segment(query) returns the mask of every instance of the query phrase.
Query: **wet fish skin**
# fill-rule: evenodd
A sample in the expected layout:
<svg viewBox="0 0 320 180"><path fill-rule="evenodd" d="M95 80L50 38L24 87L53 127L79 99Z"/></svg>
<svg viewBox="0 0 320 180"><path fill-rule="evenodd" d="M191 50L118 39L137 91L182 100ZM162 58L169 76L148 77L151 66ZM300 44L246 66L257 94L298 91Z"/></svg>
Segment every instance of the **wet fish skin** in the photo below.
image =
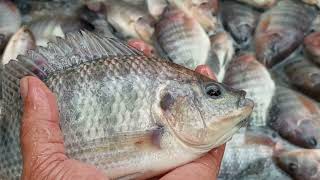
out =
<svg viewBox="0 0 320 180"><path fill-rule="evenodd" d="M218 82L222 81L225 74L226 69L233 57L235 52L234 46L234 42L230 36L227 32L221 32L216 34L209 37L211 46L208 58L206 64L210 66L218 76Z"/></svg>
<svg viewBox="0 0 320 180"><path fill-rule="evenodd" d="M208 36L199 23L193 18L189 16L179 9L172 6L166 10L160 20L155 27L155 37L159 45L163 51L173 62L184 66L191 69L195 69L197 65L205 64L206 60L207 60L210 47L210 41Z"/></svg>
<svg viewBox="0 0 320 180"><path fill-rule="evenodd" d="M307 36L304 40L304 51L308 58L318 65L320 65L320 32L315 32Z"/></svg>
<svg viewBox="0 0 320 180"><path fill-rule="evenodd" d="M267 125L267 115L269 106L270 106L275 89L275 84L272 79L270 74L264 65L257 61L253 54L245 53L234 58L229 65L226 72L223 82L228 85L234 88L239 89L244 89L247 93L248 97L252 98L255 103L255 107L250 117L250 126L263 126Z"/></svg>
<svg viewBox="0 0 320 180"><path fill-rule="evenodd" d="M319 7L320 7L320 0L301 0L304 2L311 5L315 5Z"/></svg>
<svg viewBox="0 0 320 180"><path fill-rule="evenodd" d="M220 180L255 180L260 179L264 180L273 179L290 180L291 178L286 175L282 170L278 168L272 158L278 147L288 146L291 147L288 142L284 141L277 133L270 129L265 127L260 128L254 127L249 127L246 129L241 129L241 131L233 136L232 140L227 143L220 171L218 178Z"/></svg>
<svg viewBox="0 0 320 180"><path fill-rule="evenodd" d="M242 2L257 8L266 9L267 9L273 6L277 3L277 0L239 0L237 1Z"/></svg>
<svg viewBox="0 0 320 180"><path fill-rule="evenodd" d="M267 11L261 15L260 21L255 32L255 47L257 59L264 64L269 68L278 63L282 61L292 53L297 47L301 45L303 41L304 35L308 30L311 26L312 21L315 15L310 7L306 7L299 3L287 0L278 2L276 6Z"/></svg>
<svg viewBox="0 0 320 180"><path fill-rule="evenodd" d="M106 2L105 5L107 7L106 12L107 20L125 39L130 38L138 38L143 40L148 43L152 43L151 38L154 32L154 20L151 15L149 15L147 11L139 8L139 7L114 0L115 1Z"/></svg>
<svg viewBox="0 0 320 180"><path fill-rule="evenodd" d="M248 46L251 42L254 31L256 27L259 16L259 13L253 9L241 3L239 3L235 1L223 1L221 4L221 16L222 22L227 31L231 34L235 41L239 44L240 48L244 48Z"/></svg>
<svg viewBox="0 0 320 180"><path fill-rule="evenodd" d="M63 133L66 150L69 157L94 165L105 172L112 179L129 175L134 178L147 178L191 161L199 157L204 153L226 142L238 129L246 124L246 118L252 112L253 102L244 98L246 92L233 89L171 62L155 58L150 58L114 39L103 37L86 32L70 34L66 36L67 40L57 39L57 43L50 43L48 48L38 48L26 56L19 56L17 61L11 61L6 66L4 72L4 86L5 118L2 118L0 136L6 141L0 141L0 155L0 176L15 178L19 177L21 172L21 158L19 144L19 135L22 103L19 94L19 89L12 93L12 98L8 92L13 90L12 82L19 87L19 81L13 82L9 78L13 76L19 79L28 73L32 73L42 79L51 90L56 94L60 113L60 125Z"/></svg>
<svg viewBox="0 0 320 180"><path fill-rule="evenodd" d="M11 35L15 33L19 28L21 23L21 16L19 11L15 5L11 1L7 0L4 0L0 1L0 33L1 37L0 46L0 53L4 47L6 43L9 39Z"/></svg>
<svg viewBox="0 0 320 180"><path fill-rule="evenodd" d="M286 62L284 66L284 72L286 75L290 84L297 88L309 96L312 97L318 101L320 101L320 68L303 57L298 57L296 58L290 59L290 61Z"/></svg>
<svg viewBox="0 0 320 180"><path fill-rule="evenodd" d="M315 150L301 149L302 150L288 151L283 152L276 157L277 163L278 161L278 166L281 168L290 175L293 179L298 180L318 180L320 177L320 171L319 166L320 168L320 152L319 150Z"/></svg>
<svg viewBox="0 0 320 180"><path fill-rule="evenodd" d="M1 62L3 64L7 64L11 59L15 59L19 54L24 54L28 51L26 50L34 49L36 46L34 37L31 31L24 26L25 27L21 27L10 39L4 51Z"/></svg>
<svg viewBox="0 0 320 180"><path fill-rule="evenodd" d="M276 92L274 97L272 103L269 113L268 125L276 131L283 137L292 143L298 146L306 148L320 148L320 110L316 102L309 98L286 87L281 86L277 86Z"/></svg>

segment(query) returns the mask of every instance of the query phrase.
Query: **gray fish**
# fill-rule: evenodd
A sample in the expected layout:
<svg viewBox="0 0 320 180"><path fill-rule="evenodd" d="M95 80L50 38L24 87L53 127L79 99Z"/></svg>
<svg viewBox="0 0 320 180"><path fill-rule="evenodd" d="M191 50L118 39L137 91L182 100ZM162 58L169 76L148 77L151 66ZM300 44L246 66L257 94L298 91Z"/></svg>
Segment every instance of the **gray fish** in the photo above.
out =
<svg viewBox="0 0 320 180"><path fill-rule="evenodd" d="M303 150L287 151L286 151L278 155L276 158L279 167L281 168L290 175L293 179L298 180L319 180L320 178L320 150L315 150L301 149Z"/></svg>
<svg viewBox="0 0 320 180"><path fill-rule="evenodd" d="M19 11L15 5L11 1L5 0L1 0L0 3L0 53L4 47L6 43L12 34L13 34L19 29L21 22L21 16Z"/></svg>
<svg viewBox="0 0 320 180"><path fill-rule="evenodd" d="M292 148L289 143L279 137L276 132L265 127L261 128L252 127L246 130L242 129L243 131L234 135L231 141L228 142L226 146L218 179L223 180L267 180L272 179L287 180L291 179L283 172L278 168L273 160L273 155L278 152L277 148L281 149L285 146Z"/></svg>
<svg viewBox="0 0 320 180"><path fill-rule="evenodd" d="M306 148L320 148L320 110L316 102L309 98L301 94L283 86L277 86L276 92L272 102L272 106L270 109L268 122L269 126L275 130L283 137L295 145L300 146Z"/></svg>
<svg viewBox="0 0 320 180"><path fill-rule="evenodd" d="M315 15L311 8L306 7L302 4L291 1L286 0L278 2L276 6L267 11L261 16L260 21L255 32L255 47L257 59L264 64L269 68L278 63L282 61L292 53L303 41L304 36L311 26L312 21Z"/></svg>
<svg viewBox="0 0 320 180"><path fill-rule="evenodd" d="M304 40L304 51L308 58L318 65L320 66L320 32L315 32L307 36Z"/></svg>
<svg viewBox="0 0 320 180"><path fill-rule="evenodd" d="M36 46L34 37L31 31L25 27L21 27L10 39L4 51L1 62L3 64L7 64L11 59L15 59L19 54L25 54L28 50L36 48L34 47Z"/></svg>
<svg viewBox="0 0 320 180"><path fill-rule="evenodd" d="M145 57L141 52L113 38L104 37L84 31L67 35L65 40L58 38L55 43L49 43L48 48L40 47L24 56L19 56L17 61L11 61L4 67L3 86L4 117L1 121L0 142L0 176L11 179L20 177L22 163L19 144L19 136L22 105L19 93L19 80L26 75L38 76L56 94L60 115L60 126L63 133L66 152L69 157L94 165L105 172L112 179L129 176L133 178L147 178L189 162L201 156L210 150L226 142L236 131L247 123L246 119L253 109L253 102L245 97L245 92L233 89L212 80L193 71L165 60Z"/></svg>
<svg viewBox="0 0 320 180"><path fill-rule="evenodd" d="M235 1L223 1L221 4L221 16L222 22L227 31L230 32L235 41L237 42L240 48L243 47L247 47L251 42L254 31L257 25L257 22L259 17L259 13L253 9L241 3L239 3Z"/></svg>
<svg viewBox="0 0 320 180"><path fill-rule="evenodd" d="M275 84L265 66L258 62L254 56L249 54L247 54L240 56L236 57L229 65L226 72L223 82L232 87L238 89L242 89L246 91L248 96L253 99L255 103L255 107L251 115L250 120L250 126L263 126L267 125L267 117L268 109L272 100L274 94L275 88Z"/></svg>
<svg viewBox="0 0 320 180"><path fill-rule="evenodd" d="M247 4L257 8L263 9L267 9L273 6L277 3L278 0L237 0L239 1Z"/></svg>
<svg viewBox="0 0 320 180"><path fill-rule="evenodd" d="M301 0L304 2L311 5L315 5L319 7L320 7L320 0Z"/></svg>
<svg viewBox="0 0 320 180"><path fill-rule="evenodd" d="M303 57L295 57L297 58L289 59L284 65L284 66L283 70L287 78L289 83L311 97L312 97L317 100L320 101L320 68Z"/></svg>
<svg viewBox="0 0 320 180"><path fill-rule="evenodd" d="M197 65L205 64L206 60L207 60L210 47L210 41L208 36L199 23L193 18L189 16L179 9L171 7L166 10L158 23L156 24L155 35L157 42L161 48L173 62L182 65L191 69L195 69Z"/></svg>

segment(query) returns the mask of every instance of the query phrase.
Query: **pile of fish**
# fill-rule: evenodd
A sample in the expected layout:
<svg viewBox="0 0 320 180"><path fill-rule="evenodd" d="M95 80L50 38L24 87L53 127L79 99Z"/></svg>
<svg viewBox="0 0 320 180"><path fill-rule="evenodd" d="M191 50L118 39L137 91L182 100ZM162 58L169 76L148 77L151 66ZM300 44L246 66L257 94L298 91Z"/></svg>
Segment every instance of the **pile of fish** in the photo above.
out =
<svg viewBox="0 0 320 180"><path fill-rule="evenodd" d="M225 180L286 179L316 180L320 178L320 0L108 0L43 0L39 1L19 0L0 0L0 38L2 101L0 127L0 179L15 179L21 175L21 155L19 147L19 134L22 104L19 94L19 80L26 75L38 76L57 95L62 128L68 155L73 158L91 163L104 170L112 178L124 177L130 179L151 177L196 159L213 148L227 142L226 148L218 179ZM217 82L194 72L196 66L207 64L217 76Z"/></svg>

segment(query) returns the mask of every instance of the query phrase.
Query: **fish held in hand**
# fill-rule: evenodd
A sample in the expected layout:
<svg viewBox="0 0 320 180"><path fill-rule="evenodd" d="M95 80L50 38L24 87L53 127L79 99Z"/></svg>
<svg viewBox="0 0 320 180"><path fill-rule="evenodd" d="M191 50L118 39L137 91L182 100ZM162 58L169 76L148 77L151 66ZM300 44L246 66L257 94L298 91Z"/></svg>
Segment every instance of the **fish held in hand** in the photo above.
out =
<svg viewBox="0 0 320 180"><path fill-rule="evenodd" d="M1 63L3 64L7 64L11 59L15 59L19 54L24 54L28 51L26 50L34 49L36 46L34 37L31 31L25 27L22 27L11 37L5 49L3 54Z"/></svg>
<svg viewBox="0 0 320 180"><path fill-rule="evenodd" d="M244 48L248 46L251 42L254 31L256 27L259 16L259 13L253 9L243 4L233 1L225 1L221 3L221 18L224 26L228 32L229 32L240 47L240 48Z"/></svg>
<svg viewBox="0 0 320 180"><path fill-rule="evenodd" d="M283 152L276 156L276 160L279 167L296 180L316 180L320 179L320 150L316 150L300 149L302 150L287 151Z"/></svg>
<svg viewBox="0 0 320 180"><path fill-rule="evenodd" d="M223 82L228 85L234 88L238 89L242 89L246 91L248 96L254 101L255 107L250 117L250 126L263 126L267 125L267 117L268 109L272 100L274 94L275 88L275 84L271 77L270 73L268 71L265 66L258 62L254 56L249 54L245 54L237 57L230 63L227 69Z"/></svg>
<svg viewBox="0 0 320 180"><path fill-rule="evenodd" d="M205 64L206 60L207 60L210 47L210 41L208 36L199 23L193 18L189 16L179 9L171 6L166 10L158 23L156 24L155 35L157 42L161 48L173 62L177 64L182 65L191 69L195 69L197 65Z"/></svg>
<svg viewBox="0 0 320 180"><path fill-rule="evenodd" d="M38 76L56 95L60 114L60 126L64 136L64 144L69 157L94 165L105 172L111 179L128 176L136 178L142 177L147 178L189 162L199 157L213 148L225 143L236 131L247 123L247 119L253 108L253 102L245 97L245 91L235 90L188 69L168 61L155 58L149 58L133 48L113 38L103 37L86 31L67 35L65 40L58 38L55 43L49 43L48 48L40 47L24 56L19 56L17 61L11 61L5 66L3 80L4 117L1 125L4 130L0 132L1 139L13 141L7 144L0 141L0 151L5 153L0 154L1 167L0 176L17 179L21 172L21 159L19 143L19 134L22 105L19 93L19 80L26 75Z"/></svg>
<svg viewBox="0 0 320 180"><path fill-rule="evenodd" d="M320 66L320 32L315 32L307 36L304 40L304 50L306 54L310 59L311 60L315 63Z"/></svg>
<svg viewBox="0 0 320 180"><path fill-rule="evenodd" d="M302 42L305 34L311 26L312 21L315 16L315 14L310 7L305 7L303 4L285 0L279 2L276 6L265 12L261 17L256 30L255 35L255 47L257 59L264 64L269 68L282 61L292 53Z"/></svg>
<svg viewBox="0 0 320 180"><path fill-rule="evenodd" d="M320 148L320 110L316 102L309 98L299 93L285 87L281 86L277 86L276 92L272 102L272 105L270 109L269 114L268 124L284 138L296 145L301 147L308 148Z"/></svg>

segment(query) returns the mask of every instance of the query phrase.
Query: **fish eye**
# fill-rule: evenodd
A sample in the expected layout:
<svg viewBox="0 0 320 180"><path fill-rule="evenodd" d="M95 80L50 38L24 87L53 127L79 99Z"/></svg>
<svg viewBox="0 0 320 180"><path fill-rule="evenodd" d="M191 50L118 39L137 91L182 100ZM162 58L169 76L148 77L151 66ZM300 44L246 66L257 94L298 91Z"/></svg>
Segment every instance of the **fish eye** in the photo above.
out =
<svg viewBox="0 0 320 180"><path fill-rule="evenodd" d="M298 167L297 164L293 163L289 163L288 167L289 171L294 172L295 172Z"/></svg>
<svg viewBox="0 0 320 180"><path fill-rule="evenodd" d="M207 85L205 88L205 93L210 97L214 99L218 98L222 95L221 88L217 85L212 83L212 84Z"/></svg>

